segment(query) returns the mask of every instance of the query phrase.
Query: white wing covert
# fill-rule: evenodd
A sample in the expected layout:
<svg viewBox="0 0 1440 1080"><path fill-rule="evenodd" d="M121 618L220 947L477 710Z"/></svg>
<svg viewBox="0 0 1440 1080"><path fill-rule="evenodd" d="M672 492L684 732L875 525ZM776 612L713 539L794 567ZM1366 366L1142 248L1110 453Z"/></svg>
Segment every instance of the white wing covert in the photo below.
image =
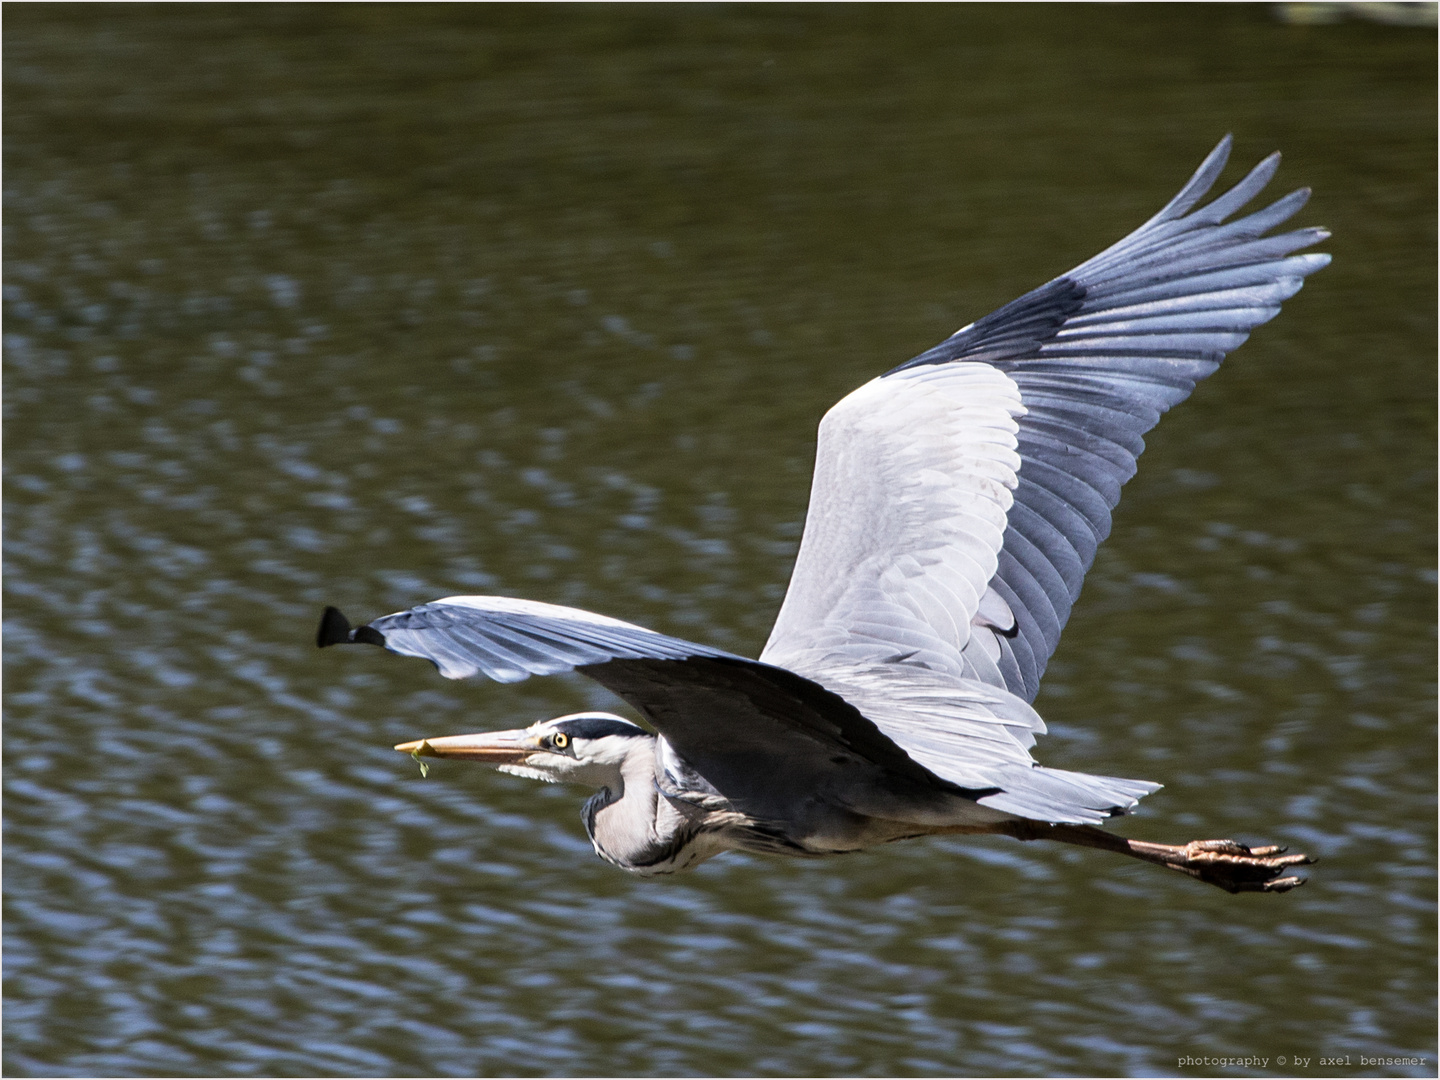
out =
<svg viewBox="0 0 1440 1080"><path fill-rule="evenodd" d="M867 383L828 411L820 426L811 501L792 581L761 661L805 672L899 661L957 675L976 675L961 657L994 575L1021 462L1016 450L1017 416L1024 412L1015 383L1002 372L982 364L922 368ZM1013 621L1008 612L995 611L1004 629Z"/></svg>

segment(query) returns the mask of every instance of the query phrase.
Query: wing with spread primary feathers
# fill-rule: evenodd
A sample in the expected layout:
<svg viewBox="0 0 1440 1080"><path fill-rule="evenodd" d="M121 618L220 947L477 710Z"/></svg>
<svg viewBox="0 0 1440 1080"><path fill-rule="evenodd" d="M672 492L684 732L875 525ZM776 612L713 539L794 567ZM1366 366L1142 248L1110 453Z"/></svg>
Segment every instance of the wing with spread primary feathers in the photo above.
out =
<svg viewBox="0 0 1440 1080"><path fill-rule="evenodd" d="M1266 158L1229 192L1194 210L1227 163L1228 135L1167 207L1129 236L1072 271L978 321L843 400L822 421L810 509L791 585L762 658L819 679L857 663L902 662L985 682L1031 702L1119 500L1121 486L1134 474L1145 434L1258 325L1270 320L1329 255L1295 253L1329 235L1315 228L1264 236L1303 207L1309 190L1296 191L1264 209L1227 223L1274 176L1279 154Z"/></svg>

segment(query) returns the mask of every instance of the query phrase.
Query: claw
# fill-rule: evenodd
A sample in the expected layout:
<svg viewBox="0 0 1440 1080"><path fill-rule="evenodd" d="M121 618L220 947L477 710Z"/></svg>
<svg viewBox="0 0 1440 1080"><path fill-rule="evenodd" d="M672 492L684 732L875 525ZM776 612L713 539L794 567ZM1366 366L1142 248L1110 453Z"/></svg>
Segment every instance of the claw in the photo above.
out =
<svg viewBox="0 0 1440 1080"><path fill-rule="evenodd" d="M1288 876L1265 883L1263 891L1272 892L1285 892L1305 884L1306 879L1295 876Z"/></svg>

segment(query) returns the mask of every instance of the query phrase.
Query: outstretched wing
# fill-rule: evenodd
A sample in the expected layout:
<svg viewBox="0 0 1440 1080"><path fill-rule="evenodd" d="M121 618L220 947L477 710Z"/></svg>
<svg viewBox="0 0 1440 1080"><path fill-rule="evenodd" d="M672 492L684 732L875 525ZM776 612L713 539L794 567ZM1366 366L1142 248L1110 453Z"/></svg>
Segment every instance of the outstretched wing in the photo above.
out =
<svg viewBox="0 0 1440 1080"><path fill-rule="evenodd" d="M499 682L516 682L533 675L578 670L617 693L643 714L689 763L729 796L743 790L762 803L767 786L788 796L808 781L816 790L833 783L839 756L862 768L877 767L893 782L903 782L916 791L972 795L997 793L982 780L974 791L964 786L973 774L953 779L926 769L841 696L793 672L583 610L503 597L456 595L352 627L338 608L326 608L317 636L318 646L361 642L432 662L446 678L458 679L483 674ZM1008 740L1026 763L1025 741Z"/></svg>
<svg viewBox="0 0 1440 1080"><path fill-rule="evenodd" d="M762 658L818 678L860 660L902 660L1003 687L1031 701L1099 544L1110 533L1110 514L1144 447L1143 436L1258 325L1270 320L1329 255L1294 253L1328 236L1321 228L1263 236L1298 211L1309 196L1302 188L1259 212L1225 223L1269 182L1280 159L1272 154L1226 194L1195 210L1226 164L1231 142L1227 135L1174 200L1140 229L1074 270L987 316L843 400L822 422L811 505L792 582ZM943 423L932 404L942 395L963 398L967 406ZM988 448L978 462L965 444L973 440ZM1013 433L1014 459L1000 452Z"/></svg>
<svg viewBox="0 0 1440 1080"><path fill-rule="evenodd" d="M1033 710L1007 691L910 666L855 667L829 686L791 671L582 610L502 597L462 596L438 600L355 627L335 608L326 608L317 636L318 646L361 642L430 661L449 679L483 674L502 683L574 669L614 691L639 711L706 783L759 819L791 817L796 800L824 796L874 817L899 816L926 803L961 796L1004 811L1048 821L1091 822L1130 808L1156 784L1048 770L1035 766L1028 752L1043 724Z"/></svg>
<svg viewBox="0 0 1440 1080"><path fill-rule="evenodd" d="M532 675L549 675L616 659L683 659L693 657L718 657L755 663L729 653L584 610L506 597L482 596L452 596L389 615L353 629L338 608L326 607L316 638L319 647L358 642L379 645L395 653L430 660L444 677L457 680L480 674L502 683L520 682Z"/></svg>

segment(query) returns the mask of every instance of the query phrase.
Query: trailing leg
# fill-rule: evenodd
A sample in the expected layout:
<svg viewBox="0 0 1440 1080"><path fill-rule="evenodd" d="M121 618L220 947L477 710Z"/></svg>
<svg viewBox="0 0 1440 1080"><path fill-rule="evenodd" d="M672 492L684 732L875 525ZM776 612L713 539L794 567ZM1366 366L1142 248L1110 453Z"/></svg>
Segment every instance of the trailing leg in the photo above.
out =
<svg viewBox="0 0 1440 1080"><path fill-rule="evenodd" d="M1052 824L1016 819L997 826L996 831L1023 841L1048 840L1111 851L1170 868L1231 892L1284 892L1303 884L1305 879L1281 874L1290 867L1311 864L1317 861L1305 854L1285 855L1285 848L1272 845L1252 848L1231 840L1200 840L1181 845L1167 845L1123 838L1093 826Z"/></svg>

